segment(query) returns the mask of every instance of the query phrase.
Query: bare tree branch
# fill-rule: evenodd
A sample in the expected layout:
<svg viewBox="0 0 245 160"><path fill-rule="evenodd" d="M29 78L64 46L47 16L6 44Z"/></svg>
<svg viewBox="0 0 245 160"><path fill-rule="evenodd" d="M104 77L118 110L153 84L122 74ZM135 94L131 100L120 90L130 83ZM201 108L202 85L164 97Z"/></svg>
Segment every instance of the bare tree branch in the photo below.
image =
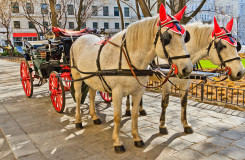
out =
<svg viewBox="0 0 245 160"><path fill-rule="evenodd" d="M137 11L130 5L122 0L119 1L121 2L128 6L129 7L137 14Z"/></svg>

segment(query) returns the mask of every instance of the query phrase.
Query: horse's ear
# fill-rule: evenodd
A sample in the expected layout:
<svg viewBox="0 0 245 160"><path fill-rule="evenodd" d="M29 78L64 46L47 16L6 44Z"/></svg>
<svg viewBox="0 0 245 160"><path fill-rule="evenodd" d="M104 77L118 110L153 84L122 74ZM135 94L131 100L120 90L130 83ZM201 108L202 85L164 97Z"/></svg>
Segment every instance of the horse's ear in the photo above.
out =
<svg viewBox="0 0 245 160"><path fill-rule="evenodd" d="M215 17L214 18L214 32L212 33L220 33L222 30L219 26Z"/></svg>
<svg viewBox="0 0 245 160"><path fill-rule="evenodd" d="M175 14L174 18L175 16L176 20L180 21L182 18L187 7L186 5L184 8L183 8L176 14Z"/></svg>
<svg viewBox="0 0 245 160"><path fill-rule="evenodd" d="M159 11L160 21L162 22L166 20L167 18L167 16L165 8L163 4L161 4Z"/></svg>
<svg viewBox="0 0 245 160"><path fill-rule="evenodd" d="M227 25L226 28L227 31L231 32L233 25L233 18L232 18Z"/></svg>

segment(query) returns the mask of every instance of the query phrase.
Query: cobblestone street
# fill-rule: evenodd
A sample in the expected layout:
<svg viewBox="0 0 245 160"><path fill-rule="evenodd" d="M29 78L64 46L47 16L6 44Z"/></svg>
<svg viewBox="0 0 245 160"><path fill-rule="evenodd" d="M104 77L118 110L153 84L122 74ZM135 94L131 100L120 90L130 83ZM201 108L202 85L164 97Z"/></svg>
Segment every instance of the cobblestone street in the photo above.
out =
<svg viewBox="0 0 245 160"><path fill-rule="evenodd" d="M88 112L88 97L82 106L83 110L83 123L84 129L80 130L75 129L75 104L69 92L66 93L66 108L64 113L60 114L55 111L52 105L48 92L48 85L46 84L40 87L34 87L33 98L27 98L24 93L21 83L19 80L19 64L14 62L5 61L0 59L0 64L1 68L0 73L0 159L12 160L13 159L29 160L48 159L82 159L91 160L98 159L102 160L113 159L127 159L134 160L139 159L178 160L196 160L200 159L219 160L225 160L234 159L241 160L245 159L245 112L238 111L216 106L192 101L188 100L188 120L194 129L194 133L190 135L185 134L180 119L180 98L176 97L170 97L169 107L167 108L166 121L169 132L168 136L159 134L159 119L161 111L161 93L146 92L143 97L144 107L148 116L139 116L139 132L145 143L145 148L136 148L133 142L131 132L131 117L123 117L121 124L120 135L127 152L118 155L114 151L112 138L113 124L113 104L104 103L100 96L96 94L96 110L102 122L102 125L94 125L92 120ZM123 102L123 115L125 112L125 108L126 99L124 97Z"/></svg>

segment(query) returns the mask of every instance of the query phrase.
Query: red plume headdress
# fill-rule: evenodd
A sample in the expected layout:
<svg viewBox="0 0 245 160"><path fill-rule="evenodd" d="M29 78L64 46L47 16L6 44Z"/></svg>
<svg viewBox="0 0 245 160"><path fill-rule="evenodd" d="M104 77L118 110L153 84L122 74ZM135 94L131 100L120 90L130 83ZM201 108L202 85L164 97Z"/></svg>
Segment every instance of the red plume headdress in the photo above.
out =
<svg viewBox="0 0 245 160"><path fill-rule="evenodd" d="M171 28L169 29L176 33L181 34L183 35L185 32L185 28L178 23L171 23L167 24L167 23L172 21L175 20L180 21L182 18L187 7L186 5L182 10L181 10L174 16L167 15L165 8L163 4L161 4L159 11L160 22L162 26L163 25L166 28ZM167 25L164 25L165 24Z"/></svg>
<svg viewBox="0 0 245 160"><path fill-rule="evenodd" d="M226 27L227 28L223 28L219 26L215 17L214 18L214 30L212 34L212 37L216 37L221 39L227 41L230 45L237 46L237 42L236 41L231 35L231 32L233 24L233 18L229 21ZM230 35L226 35L226 34L230 34Z"/></svg>

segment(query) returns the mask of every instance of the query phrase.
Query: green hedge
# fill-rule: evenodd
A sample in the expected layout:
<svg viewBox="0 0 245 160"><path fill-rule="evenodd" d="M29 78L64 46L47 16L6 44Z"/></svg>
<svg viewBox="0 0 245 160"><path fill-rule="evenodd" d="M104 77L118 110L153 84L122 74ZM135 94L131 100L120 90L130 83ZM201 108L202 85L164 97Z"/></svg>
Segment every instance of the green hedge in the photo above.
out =
<svg viewBox="0 0 245 160"><path fill-rule="evenodd" d="M201 66L204 68L217 68L218 66L213 64L210 60L200 60ZM242 61L243 66L245 66L245 59L241 59Z"/></svg>
<svg viewBox="0 0 245 160"><path fill-rule="evenodd" d="M23 55L16 50L18 49L14 49L13 56L16 57L22 57ZM10 52L6 50L2 53L0 53L2 57L3 56L10 56Z"/></svg>

